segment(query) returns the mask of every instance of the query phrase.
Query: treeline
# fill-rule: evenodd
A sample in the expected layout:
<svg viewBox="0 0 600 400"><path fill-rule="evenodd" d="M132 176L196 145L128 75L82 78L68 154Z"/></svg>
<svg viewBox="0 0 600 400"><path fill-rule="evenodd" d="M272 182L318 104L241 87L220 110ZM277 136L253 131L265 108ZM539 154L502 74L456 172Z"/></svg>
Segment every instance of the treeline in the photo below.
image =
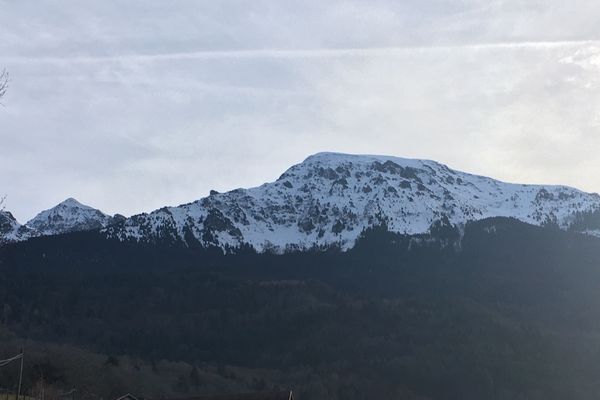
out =
<svg viewBox="0 0 600 400"><path fill-rule="evenodd" d="M410 237L392 234L380 228L369 232L353 250L272 255L258 255L249 250L225 256L214 250L161 246L147 247L101 240L92 233L42 238L0 249L0 300L3 324L19 337L43 343L64 343L82 354L57 366L53 356L45 360L65 376L55 384L64 387L74 384L105 397L124 391L134 391L147 398L204 392L295 387L298 398L325 399L419 398L424 399L592 399L600 395L600 306L600 240L574 234L533 227L512 220L494 219L471 224L462 237L452 230L441 230L432 236ZM123 384L96 371L118 371L125 366L140 378L123 379ZM169 362L174 372L156 375L154 366ZM77 375L66 372L87 364L96 366Z"/></svg>

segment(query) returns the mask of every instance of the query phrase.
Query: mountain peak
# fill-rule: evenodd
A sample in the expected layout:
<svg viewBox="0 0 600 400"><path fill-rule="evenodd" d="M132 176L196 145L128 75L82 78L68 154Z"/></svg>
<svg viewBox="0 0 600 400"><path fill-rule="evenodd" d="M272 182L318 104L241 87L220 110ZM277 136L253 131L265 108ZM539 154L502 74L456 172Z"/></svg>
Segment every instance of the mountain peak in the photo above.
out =
<svg viewBox="0 0 600 400"><path fill-rule="evenodd" d="M52 208L41 212L35 217L27 222L26 226L33 229L41 235L50 235L78 231L97 229L107 226L111 222L111 217L92 207L83 204L73 198L68 198Z"/></svg>
<svg viewBox="0 0 600 400"><path fill-rule="evenodd" d="M65 207L76 208L85 209L89 209L93 210L93 208L89 206L83 204L74 198L70 197L60 203L56 206L55 207L63 206Z"/></svg>
<svg viewBox="0 0 600 400"><path fill-rule="evenodd" d="M404 158L395 156L383 155L361 154L355 154L336 152L318 152L306 158L301 164L317 162L333 163L348 162L363 163L376 162L374 161L383 162L388 161L403 165L431 163L438 164L437 162L427 160Z"/></svg>
<svg viewBox="0 0 600 400"><path fill-rule="evenodd" d="M70 197L58 204L67 205L72 205L76 206L81 205L83 204L81 203L74 198L73 197Z"/></svg>

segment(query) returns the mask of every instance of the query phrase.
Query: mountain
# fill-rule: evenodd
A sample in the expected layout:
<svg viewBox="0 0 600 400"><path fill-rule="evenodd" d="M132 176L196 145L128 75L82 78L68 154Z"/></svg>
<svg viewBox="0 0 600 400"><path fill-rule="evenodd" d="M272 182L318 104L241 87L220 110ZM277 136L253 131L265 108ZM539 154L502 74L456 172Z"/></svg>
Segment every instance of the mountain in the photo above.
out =
<svg viewBox="0 0 600 400"><path fill-rule="evenodd" d="M390 232L411 235L425 233L441 222L462 229L467 222L493 217L507 217L538 226L550 226L594 234L600 232L600 196L564 186L513 184L454 170L434 161L382 156L318 153L291 167L277 181L249 189L238 189L223 193L211 192L211 196L177 207L165 207L148 214L137 215L104 231L107 236L125 241L151 242L180 242L230 250L249 245L256 250L280 253L285 251L335 247L345 250L351 249L364 231L375 226L386 226Z"/></svg>
<svg viewBox="0 0 600 400"><path fill-rule="evenodd" d="M111 216L105 214L98 210L83 204L72 198L70 198L49 209L41 212L36 216L24 225L21 225L10 212L4 210L0 210L0 245L8 243L23 241L35 237L55 235L74 232L97 230L125 221L125 217L118 214Z"/></svg>
<svg viewBox="0 0 600 400"><path fill-rule="evenodd" d="M19 241L34 237L100 229L105 237L126 241L149 243L161 242L216 247L229 251L248 246L259 252L283 253L287 251L331 248L350 249L365 230L383 225L391 232L410 235L427 233L441 224L460 230L469 222L494 217L507 217L538 226L549 226L600 236L600 196L564 186L512 184L454 170L434 161L383 156L318 153L291 167L277 181L249 189L237 189L224 193L212 192L208 197L176 207L165 207L148 214L141 214L128 218L118 215L112 217L70 198L50 209L42 212L23 226L19 225L9 213L4 212L1 222L0 243Z"/></svg>
<svg viewBox="0 0 600 400"><path fill-rule="evenodd" d="M115 222L115 218L107 215L98 210L83 204L72 198L69 198L50 209L43 211L26 223L26 226L34 230L37 236L53 235L71 232L100 229L108 226Z"/></svg>

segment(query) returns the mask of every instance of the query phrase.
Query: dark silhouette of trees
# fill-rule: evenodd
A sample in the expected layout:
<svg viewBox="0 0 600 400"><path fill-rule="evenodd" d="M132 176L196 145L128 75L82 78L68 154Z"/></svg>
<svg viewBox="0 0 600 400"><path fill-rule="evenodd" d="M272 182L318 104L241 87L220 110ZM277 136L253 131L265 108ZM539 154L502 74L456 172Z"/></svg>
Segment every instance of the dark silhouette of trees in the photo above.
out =
<svg viewBox="0 0 600 400"><path fill-rule="evenodd" d="M7 305L3 325L18 337L48 343L56 342L86 347L92 354L58 350L59 357L47 357L40 345L39 358L27 365L50 363L56 372L46 367L43 377L57 376L55 385L65 390L80 386L106 397L129 391L151 399L166 391L179 398L205 392L270 390L278 385L293 388L298 398L359 400L377 398L456 400L503 399L551 400L596 398L600 361L600 239L500 218L469 224L459 239L446 229L437 229L434 237L411 237L388 233L384 228L371 230L348 252L309 252L280 255L245 252L224 255L201 249L153 246L105 240L93 232L47 237L0 247L0 306ZM14 353L5 344L0 324L0 355ZM26 374L26 387L31 387L42 374ZM0 373L0 388L11 384L11 376ZM448 240L460 240L460 250L448 245ZM69 362L63 361L69 352L76 354ZM96 374L82 367L93 364Z"/></svg>
<svg viewBox="0 0 600 400"><path fill-rule="evenodd" d="M197 387L201 385L201 381L200 374L198 368L194 365L190 373L189 380L192 385Z"/></svg>

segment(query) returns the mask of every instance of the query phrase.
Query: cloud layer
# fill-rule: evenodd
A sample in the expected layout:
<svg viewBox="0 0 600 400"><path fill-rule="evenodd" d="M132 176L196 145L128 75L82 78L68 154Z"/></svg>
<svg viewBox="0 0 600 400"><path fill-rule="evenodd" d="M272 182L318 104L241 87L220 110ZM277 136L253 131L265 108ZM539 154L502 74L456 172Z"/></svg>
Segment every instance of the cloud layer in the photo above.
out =
<svg viewBox="0 0 600 400"><path fill-rule="evenodd" d="M0 112L0 193L8 194L7 205L22 221L70 196L108 212L130 214L194 200L213 190L252 186L277 177L285 168L312 153L325 150L431 158L461 169L512 181L568 184L590 191L600 191L599 159L595 154L600 145L600 30L594 18L594 1L421 1L319 2L265 1L173 2L146 1L0 1L0 64L11 71L11 86Z"/></svg>

